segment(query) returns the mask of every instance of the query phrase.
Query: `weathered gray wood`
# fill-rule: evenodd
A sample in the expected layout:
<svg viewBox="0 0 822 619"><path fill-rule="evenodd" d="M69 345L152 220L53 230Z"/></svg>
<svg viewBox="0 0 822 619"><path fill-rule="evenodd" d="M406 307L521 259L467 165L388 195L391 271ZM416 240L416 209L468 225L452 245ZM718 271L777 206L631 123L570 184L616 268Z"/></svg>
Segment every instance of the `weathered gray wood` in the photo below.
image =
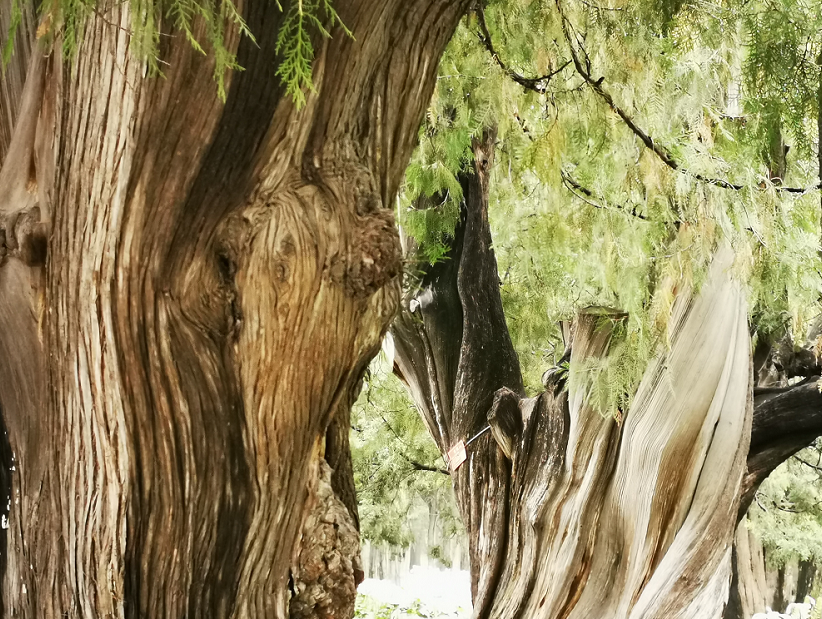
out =
<svg viewBox="0 0 822 619"><path fill-rule="evenodd" d="M732 256L726 248L715 260L709 281L696 297L681 289L671 321L671 349L651 365L623 425L597 414L588 403L584 373L573 372L589 358L607 354L611 331L602 328L602 310L581 315L567 333L571 366L570 377L563 372L545 373L546 393L519 402L522 430L499 423L500 402L505 401L505 420L510 418L509 396L520 392L521 384L502 313L498 312L498 277L492 253L473 255L471 234L490 239L486 217L482 229L458 226L448 260L426 272L418 295L394 325L395 371L405 380L429 428L443 451L481 427L476 416L490 413L495 440L478 440L469 447L469 460L454 477L460 509L469 532L476 617L696 617L720 617L728 587L731 547L750 431L751 389L750 350L744 294L729 273ZM466 222L477 202L469 189L483 190L481 157L476 181L464 178ZM476 394L470 400L449 395L467 392L463 384L471 386ZM468 263L472 266L472 283L458 277ZM476 323L477 329L457 328Z"/></svg>

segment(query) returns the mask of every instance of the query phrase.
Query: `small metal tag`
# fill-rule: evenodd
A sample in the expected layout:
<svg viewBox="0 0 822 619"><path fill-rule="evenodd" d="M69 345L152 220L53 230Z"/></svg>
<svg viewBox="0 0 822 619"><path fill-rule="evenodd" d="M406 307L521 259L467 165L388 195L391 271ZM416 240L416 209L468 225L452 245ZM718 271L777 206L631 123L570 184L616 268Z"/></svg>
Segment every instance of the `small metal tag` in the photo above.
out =
<svg viewBox="0 0 822 619"><path fill-rule="evenodd" d="M465 444L463 441L459 441L448 451L447 455L450 469L454 473L458 468L467 458L466 453Z"/></svg>

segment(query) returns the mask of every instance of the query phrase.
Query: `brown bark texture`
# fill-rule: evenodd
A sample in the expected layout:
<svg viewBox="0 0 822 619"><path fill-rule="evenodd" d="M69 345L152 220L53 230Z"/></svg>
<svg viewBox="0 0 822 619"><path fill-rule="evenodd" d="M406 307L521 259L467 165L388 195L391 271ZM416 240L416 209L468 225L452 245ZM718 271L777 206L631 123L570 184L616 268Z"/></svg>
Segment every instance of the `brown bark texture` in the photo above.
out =
<svg viewBox="0 0 822 619"><path fill-rule="evenodd" d="M35 38L34 2L25 1L13 57L0 81L0 399L8 443L0 448L11 511L2 566L2 616L24 617L285 618L293 594L300 600L297 617L349 615L358 553L347 444L340 434L364 369L378 347L399 302L401 256L391 208L435 82L437 62L467 3L453 0L336 0L334 6L355 37L315 38L314 91L298 111L280 84L275 44L284 13L270 0L240 0L238 8L256 38L256 44L227 28L226 42L245 70L228 75L226 102L217 97L213 56L202 56L165 22L160 39L161 79L146 76L146 64L130 50L130 3L100 2L88 20L75 58L61 58L58 44L47 50ZM6 37L13 2L0 0L0 37ZM321 564L346 578L328 584L316 568ZM205 25L198 23L194 34L204 41Z"/></svg>
<svg viewBox="0 0 822 619"><path fill-rule="evenodd" d="M467 447L467 459L452 476L460 512L468 530L475 618L702 618L721 617L728 595L732 547L743 491L751 491L779 463L820 434L820 394L786 388L754 412L756 449L749 451L753 404L752 362L745 295L730 273L734 255L728 247L719 247L706 282L697 294L682 285L670 320L670 346L648 366L632 407L621 422L601 416L588 402L590 384L578 369L590 359L608 354L613 324L625 315L600 309L582 312L565 330L570 374L558 367L544 376L545 393L525 399L519 367L505 323L487 213L494 136L491 131L474 143L475 167L462 175L463 211L446 260L426 269L418 290L404 300L401 314L392 327L396 351L394 371L404 380L442 454L490 424L491 428ZM777 423L769 410L780 410L790 396L807 409L806 414ZM772 421L779 430L762 431Z"/></svg>

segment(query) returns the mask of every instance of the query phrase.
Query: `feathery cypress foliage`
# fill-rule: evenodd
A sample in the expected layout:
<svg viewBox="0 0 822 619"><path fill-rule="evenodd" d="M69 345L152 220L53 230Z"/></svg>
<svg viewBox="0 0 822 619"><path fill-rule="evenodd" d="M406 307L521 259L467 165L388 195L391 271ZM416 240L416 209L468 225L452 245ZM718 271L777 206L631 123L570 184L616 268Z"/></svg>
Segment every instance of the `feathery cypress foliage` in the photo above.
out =
<svg viewBox="0 0 822 619"><path fill-rule="evenodd" d="M698 286L716 244L728 238L736 248L738 277L750 286L755 333L770 338L789 333L800 342L811 318L820 312L819 203L817 168L813 149L818 71L809 59L816 48L802 56L808 33L820 31L808 16L822 13L820 3L785 0L779 4L669 2L661 9L658 3L612 1L606 6L584 0L487 2L481 22L477 13L467 16L447 51L415 159L409 167L401 207L404 227L419 241L423 259L433 262L444 257L444 246L457 218L459 194L456 176L470 162L470 138L491 124L498 128L496 164L492 174L491 217L506 313L530 389L538 390L540 374L563 354L555 323L590 305L616 307L630 314L618 331L613 355L584 369L596 373L594 398L604 413L618 415L627 408L648 358L666 343L668 318L677 286ZM766 156L774 130L774 117L790 145L785 178L772 180ZM760 13L788 11L804 25L801 34L789 23L767 38L763 30L777 18ZM649 137L645 142L611 106L598 87ZM419 196L439 197L436 208L421 211L413 206ZM526 77L551 76L529 89L510 74ZM569 62L576 56L593 85ZM496 57L490 53L483 27L487 28ZM790 57L777 52L787 47L796 53ZM778 98L790 83L795 92ZM791 81L801 69L803 81ZM789 185L808 191L784 191Z"/></svg>
<svg viewBox="0 0 822 619"><path fill-rule="evenodd" d="M203 54L212 53L215 61L214 75L220 99L225 99L225 77L230 70L242 70L234 54L226 46L227 30L232 29L255 42L254 36L232 0L129 0L131 19L131 44L133 52L146 61L150 74L161 74L159 47L162 22L170 23L176 31L183 34L194 49ZM347 36L354 36L345 26L329 0L294 0L283 7L279 0L273 0L285 15L278 34L276 50L280 57L277 73L298 108L305 104L305 92L313 89L312 68L314 57L312 32L330 38L332 28L340 27ZM111 7L103 0L46 0L38 8L42 20L37 36L50 44L57 42L67 57L72 57L78 50L83 37L86 20L94 14L104 16ZM22 14L21 0L12 0L12 20L2 48L2 65L6 66L13 53L13 42Z"/></svg>

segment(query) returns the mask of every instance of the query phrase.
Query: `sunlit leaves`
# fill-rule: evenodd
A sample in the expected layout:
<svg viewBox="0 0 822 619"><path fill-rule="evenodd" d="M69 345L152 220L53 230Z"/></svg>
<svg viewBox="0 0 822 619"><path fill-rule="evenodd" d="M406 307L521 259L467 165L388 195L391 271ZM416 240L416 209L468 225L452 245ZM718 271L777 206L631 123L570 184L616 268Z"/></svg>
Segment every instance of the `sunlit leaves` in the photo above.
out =
<svg viewBox="0 0 822 619"><path fill-rule="evenodd" d="M699 285L716 244L725 237L737 248L737 276L750 285L754 329L769 337L790 331L798 342L809 321L820 310L819 194L812 190L803 195L780 192L768 178L769 125L775 111L783 116L789 143L799 140L788 116L799 114L806 128L815 125L816 108L807 101L817 76L809 64L794 101L773 94L788 87L791 71L765 82L754 67L779 68L774 49L795 44L801 35L788 32L781 40L778 27L767 38L761 28L774 16L756 17L756 11L788 10L780 5L686 2L659 4L567 0L561 4L572 23L591 74L602 79L617 103L690 173L675 172L659 160L570 68L554 77L543 95L522 88L502 72L477 37L475 19L466 17L443 60L436 94L421 135L421 146L408 174L402 210L406 225L430 261L442 258L445 244L457 216L455 178L470 160L469 140L490 124L498 129L490 214L507 317L529 389L539 390L541 373L563 353L556 322L591 304L625 309L630 315L614 353L599 367L602 411L611 413L626 406L649 355L666 343L667 321L676 287ZM558 66L569 56L553 1L490 2L484 11L496 50L509 68L532 77ZM817 181L815 154L799 146L789 151L785 184L811 188ZM742 191L728 190L696 179L697 174L746 186ZM419 195L437 196L430 214L410 207ZM821 6L794 0L788 12L798 17ZM562 175L571 176L585 191L573 191ZM804 32L816 29L814 18L803 23Z"/></svg>
<svg viewBox="0 0 822 619"><path fill-rule="evenodd" d="M330 0L293 0L285 13L285 18L279 30L275 51L281 56L277 72L286 88L286 93L293 98L295 105L299 108L305 104L305 91L313 90L312 71L314 52L311 36L313 30L327 38L331 36L329 29L339 25L347 36L353 36L344 24L332 6Z"/></svg>

